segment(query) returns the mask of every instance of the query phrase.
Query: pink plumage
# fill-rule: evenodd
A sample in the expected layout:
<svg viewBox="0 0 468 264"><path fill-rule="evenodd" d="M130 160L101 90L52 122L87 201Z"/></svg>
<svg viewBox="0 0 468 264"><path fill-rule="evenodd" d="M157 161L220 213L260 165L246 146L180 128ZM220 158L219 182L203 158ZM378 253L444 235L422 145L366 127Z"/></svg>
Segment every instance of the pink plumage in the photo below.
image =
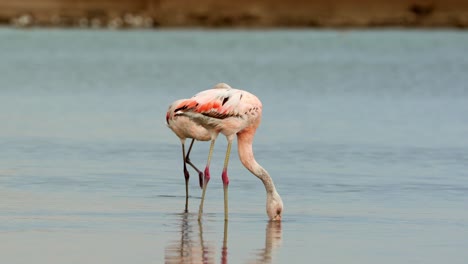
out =
<svg viewBox="0 0 468 264"><path fill-rule="evenodd" d="M262 103L256 96L246 91L232 88L226 84L218 84L215 88L203 91L189 99L181 100L174 108L174 112L175 116L183 116L188 117L194 122L204 127L211 135L212 144L211 145L204 177L202 199L199 212L199 220L201 217L206 188L210 178L209 167L215 140L220 132L226 136L228 143L222 176L225 197L224 201L225 205L225 220L228 220L228 204L227 193L229 181L227 170L230 152L233 139L237 136L238 140L238 151L241 162L246 168L261 180L265 186L267 194L267 214L271 220L281 220L283 209L282 199L277 192L274 183L267 171L256 162L253 154L252 145L255 133L261 121L262 113Z"/></svg>
<svg viewBox="0 0 468 264"><path fill-rule="evenodd" d="M185 99L181 99L176 101L170 105L166 114L166 118L167 126L183 141L188 138L195 139L201 141L207 141L211 139L210 132L202 126L194 122L187 117L183 116L176 116L174 112L175 108Z"/></svg>
<svg viewBox="0 0 468 264"><path fill-rule="evenodd" d="M262 110L262 103L256 96L246 91L228 88L222 89L213 89L202 91L189 99L183 100L177 105L175 109L176 115L184 115L189 117L209 130L221 133L227 136L237 133L248 127L257 127L261 120Z"/></svg>
<svg viewBox="0 0 468 264"><path fill-rule="evenodd" d="M174 111L179 104L186 99L181 99L174 102L170 105L166 114L166 123L169 128L178 136L181 142L183 159L183 168L185 180L186 191L186 195L185 212L188 212L188 183L190 175L187 169L186 163L191 166L198 172L199 176L200 187L204 186L203 185L203 173L190 161L189 156L195 140L202 141L206 141L211 140L212 147L214 144L214 140L216 135L212 133L202 126L194 122L189 118L185 116L177 116ZM189 148L186 155L185 148L185 142L187 138L191 138L192 140ZM220 89L230 87L225 84L221 83L214 86L213 89Z"/></svg>
<svg viewBox="0 0 468 264"><path fill-rule="evenodd" d="M190 175L187 169L186 163L194 168L199 175L199 183L201 188L203 185L203 173L191 162L189 157L193 144L195 140L203 141L207 141L211 139L211 133L202 126L194 122L187 117L183 116L175 116L174 111L175 107L183 100L177 100L169 106L168 110L166 114L166 122L168 127L179 137L181 144L182 148L183 164L183 170L185 179L186 193L185 212L188 212L188 183ZM189 149L186 155L185 148L185 142L187 138L191 138L192 140Z"/></svg>

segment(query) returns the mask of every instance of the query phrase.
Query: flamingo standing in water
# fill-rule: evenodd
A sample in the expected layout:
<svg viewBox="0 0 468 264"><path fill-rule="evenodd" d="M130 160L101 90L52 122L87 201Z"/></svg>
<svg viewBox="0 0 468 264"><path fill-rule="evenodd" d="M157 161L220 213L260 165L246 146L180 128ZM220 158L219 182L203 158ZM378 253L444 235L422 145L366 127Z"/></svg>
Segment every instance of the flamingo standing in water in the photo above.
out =
<svg viewBox="0 0 468 264"><path fill-rule="evenodd" d="M199 184L202 189L203 183L203 174L190 160L189 156L195 140L202 141L206 141L211 140L214 147L214 141L212 139L213 133L212 133L202 126L194 122L189 118L185 116L175 116L174 108L186 99L181 99L174 102L170 105L166 114L166 122L168 127L179 137L182 146L183 166L184 175L185 179L186 195L185 212L188 212L188 182L190 176L186 164L189 164L199 175ZM220 89L229 87L228 84L220 83L216 85L211 89ZM185 142L187 138L192 138L187 154L185 154Z"/></svg>
<svg viewBox="0 0 468 264"><path fill-rule="evenodd" d="M204 127L211 133L211 144L209 152L207 164L204 175L202 197L200 206L198 219L200 220L203 209L203 205L207 186L210 179L209 167L215 140L219 132L226 136L228 143L222 175L224 194L224 205L225 221L228 221L228 189L229 179L227 174L227 170L232 142L236 135L238 140L238 151L239 157L242 163L248 170L262 181L265 187L267 196L266 208L267 214L270 220L281 220L283 209L283 203L281 198L276 189L272 179L266 170L256 162L252 148L253 139L256 131L261 121L262 111L262 103L256 96L246 91L231 88L229 85L225 88L211 89L200 92L191 98L181 101L174 109L175 116L185 116Z"/></svg>
<svg viewBox="0 0 468 264"><path fill-rule="evenodd" d="M184 99L176 101L169 106L166 116L167 125L179 138L182 146L183 168L185 180L186 194L185 208L185 212L188 212L188 183L190 175L187 169L187 163L199 173L199 179L200 187L204 186L203 185L203 174L190 160L189 156L195 140L203 141L207 141L211 139L210 133L203 127L197 124L192 121L187 117L183 116L175 116L174 111L175 107ZM187 138L192 138L187 154L185 152L185 142Z"/></svg>

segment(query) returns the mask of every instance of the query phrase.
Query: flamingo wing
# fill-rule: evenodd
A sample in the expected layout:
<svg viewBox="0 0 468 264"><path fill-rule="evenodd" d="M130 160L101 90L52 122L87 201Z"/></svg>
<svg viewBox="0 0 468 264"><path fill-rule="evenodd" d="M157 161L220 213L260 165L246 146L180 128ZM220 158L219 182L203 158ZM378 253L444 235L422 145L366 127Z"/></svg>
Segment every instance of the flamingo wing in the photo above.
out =
<svg viewBox="0 0 468 264"><path fill-rule="evenodd" d="M191 98L183 101L175 108L174 112L193 112L201 114L208 117L219 119L224 119L228 117L240 117L242 113L242 104L240 104L243 96L243 91L235 89L221 89L212 89L200 92Z"/></svg>

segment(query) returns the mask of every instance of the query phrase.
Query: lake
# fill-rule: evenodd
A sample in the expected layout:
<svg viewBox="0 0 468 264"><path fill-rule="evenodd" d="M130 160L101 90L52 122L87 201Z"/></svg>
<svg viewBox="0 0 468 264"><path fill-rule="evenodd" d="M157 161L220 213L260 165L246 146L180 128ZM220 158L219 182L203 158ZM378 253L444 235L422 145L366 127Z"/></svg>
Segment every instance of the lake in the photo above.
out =
<svg viewBox="0 0 468 264"><path fill-rule="evenodd" d="M466 31L434 30L270 30L262 31L172 30L138 31L32 29L0 28L0 262L6 263L344 263L465 263L468 257L468 35ZM221 173L226 145L224 137L220 136L215 147L202 222L196 221L201 194L196 173L191 169L189 213L184 213L185 188L179 139L165 125L165 115L168 105L177 99L189 97L220 82L255 93L263 101L263 118L254 141L255 158L272 176L285 205L282 223L269 223L265 210L265 190L261 182L242 166L233 147L229 169L229 222L224 221ZM190 159L200 168L204 168L209 146L208 142L196 142Z"/></svg>

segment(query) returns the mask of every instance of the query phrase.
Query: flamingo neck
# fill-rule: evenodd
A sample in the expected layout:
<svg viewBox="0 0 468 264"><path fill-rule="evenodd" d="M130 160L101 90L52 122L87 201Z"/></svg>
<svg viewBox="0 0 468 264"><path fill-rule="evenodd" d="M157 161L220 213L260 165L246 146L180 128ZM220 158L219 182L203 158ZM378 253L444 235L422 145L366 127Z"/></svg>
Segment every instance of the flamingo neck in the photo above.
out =
<svg viewBox="0 0 468 264"><path fill-rule="evenodd" d="M254 136L255 132L255 129L251 129L249 130L243 131L237 134L238 142L238 149L239 157L242 163L248 170L262 181L265 187L267 194L270 195L277 192L273 181L268 172L260 165L256 161L254 157L252 146Z"/></svg>

